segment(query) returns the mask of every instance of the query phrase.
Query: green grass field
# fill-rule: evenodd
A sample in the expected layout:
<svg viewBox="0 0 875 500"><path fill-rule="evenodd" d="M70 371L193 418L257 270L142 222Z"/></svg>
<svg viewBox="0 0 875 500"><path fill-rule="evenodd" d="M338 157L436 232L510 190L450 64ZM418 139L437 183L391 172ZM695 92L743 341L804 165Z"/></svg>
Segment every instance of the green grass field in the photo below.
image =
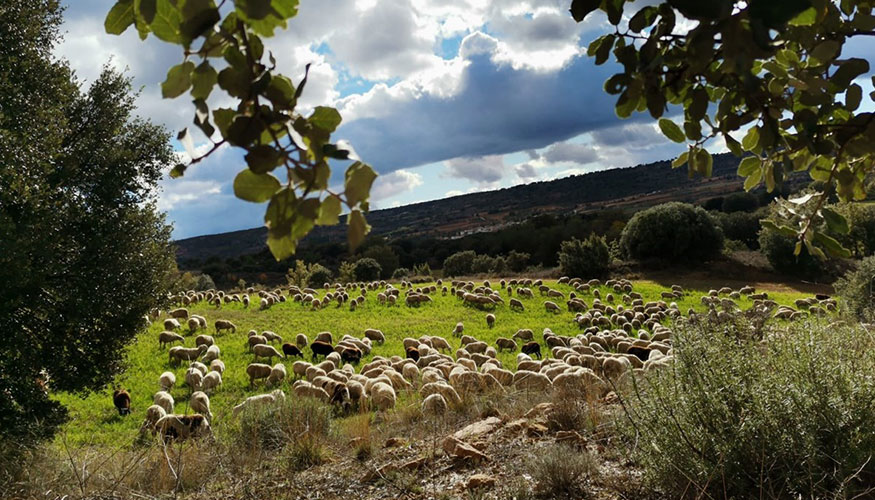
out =
<svg viewBox="0 0 875 500"><path fill-rule="evenodd" d="M412 309L403 304L390 307L379 305L374 291L369 292L367 301L352 313L347 307L335 308L334 304L317 312L291 301L280 303L262 312L255 306L245 309L238 303L225 304L219 309L202 303L189 307L190 313L204 315L210 324L206 333L214 336L226 368L222 385L211 397L214 427L219 428L229 419L231 408L248 396L267 391L261 382L250 388L245 367L255 360L246 348L249 329L274 331L293 344L296 333L305 333L311 342L317 332L331 331L336 343L345 333L360 338L366 328L381 329L388 339L384 345L375 345L371 355L362 360L363 364L375 356L403 355L402 338L437 334L448 340L455 349L460 341L452 335L453 327L461 320L465 326L465 333L493 345L497 337L510 337L520 328L532 328L538 341L545 326L560 335L575 335L581 330L571 321L575 314L567 312L563 302L552 299L564 308L561 314L547 313L542 304L546 298L538 295L535 287L535 298L522 300L526 308L525 312L513 312L505 305L499 305L494 312L497 319L494 328L488 329L485 320L486 312L464 306L456 297L432 294L433 301ZM159 348L157 338L163 323L163 317L141 333L126 352L127 369L116 381L117 385L130 391L132 398L132 415L119 417L111 401L112 388L86 395L56 394L57 399L70 408L71 420L57 439L78 445L109 445L133 442L155 391L159 390L158 379L162 372L169 370L176 374L177 384L171 392L176 402L176 413L186 413L190 391L183 383L186 363L172 369L168 361L167 348ZM645 300L659 300L660 294L667 289L652 282L640 281L634 283L634 290L642 294ZM684 313L690 307L703 310L700 300L703 290L687 290L684 299L676 301ZM213 324L216 319L229 319L237 325L237 332L216 336ZM794 292L775 292L768 295L779 303L792 305L793 301L810 295ZM514 370L516 353L499 353L499 358L506 368ZM574 289L549 280L546 284L568 295ZM292 380L288 379L280 386L290 395ZM194 347L195 335L186 336L185 346ZM743 308L751 307L750 299L744 298L737 303ZM284 360L291 379L291 363L298 358ZM592 295L583 293L582 298L591 304ZM613 290L601 288L602 296ZM309 362L310 351L305 349L305 357ZM507 300L506 291L501 290L502 297Z"/></svg>

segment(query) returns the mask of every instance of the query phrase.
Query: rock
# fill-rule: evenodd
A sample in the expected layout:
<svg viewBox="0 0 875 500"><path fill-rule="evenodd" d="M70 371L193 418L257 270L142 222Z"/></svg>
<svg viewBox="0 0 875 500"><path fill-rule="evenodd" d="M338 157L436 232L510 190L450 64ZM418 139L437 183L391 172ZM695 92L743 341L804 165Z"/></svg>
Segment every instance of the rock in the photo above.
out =
<svg viewBox="0 0 875 500"><path fill-rule="evenodd" d="M478 473L471 476L467 481L464 486L465 489L471 489L490 488L495 486L496 482L496 478L493 476Z"/></svg>
<svg viewBox="0 0 875 500"><path fill-rule="evenodd" d="M580 449L585 448L587 444L587 439L576 431L558 431L555 436L556 442L561 442Z"/></svg>
<svg viewBox="0 0 875 500"><path fill-rule="evenodd" d="M467 440L481 436L493 432L495 428L501 425L501 419L494 417L490 417L469 425L458 431L454 435L454 437L460 440Z"/></svg>
<svg viewBox="0 0 875 500"><path fill-rule="evenodd" d="M531 418L545 415L553 409L553 404L549 402L545 402L537 405L527 412L524 416L527 418Z"/></svg>
<svg viewBox="0 0 875 500"><path fill-rule="evenodd" d="M505 431L514 433L523 431L526 427L528 421L523 418L521 419L517 419L510 422L504 426Z"/></svg>
<svg viewBox="0 0 875 500"><path fill-rule="evenodd" d="M460 440L454 436L449 436L442 442L442 448L447 454L459 459L469 459L476 462L488 460L488 456L487 456L469 444Z"/></svg>
<svg viewBox="0 0 875 500"><path fill-rule="evenodd" d="M372 469L362 478L362 482L370 482L383 477L390 473L401 470L416 470L423 466L428 460L426 457L417 458L400 465L394 464L388 464L383 466L378 469Z"/></svg>
<svg viewBox="0 0 875 500"><path fill-rule="evenodd" d="M383 448L390 448L397 447L405 445L406 440L400 437L392 437L387 439L384 444Z"/></svg>
<svg viewBox="0 0 875 500"><path fill-rule="evenodd" d="M527 425L526 433L531 437L539 437L544 435L548 432L548 428L544 425L536 422L532 422Z"/></svg>
<svg viewBox="0 0 875 500"><path fill-rule="evenodd" d="M621 401L619 397L615 392L611 391L602 399L603 403L608 404L617 404Z"/></svg>

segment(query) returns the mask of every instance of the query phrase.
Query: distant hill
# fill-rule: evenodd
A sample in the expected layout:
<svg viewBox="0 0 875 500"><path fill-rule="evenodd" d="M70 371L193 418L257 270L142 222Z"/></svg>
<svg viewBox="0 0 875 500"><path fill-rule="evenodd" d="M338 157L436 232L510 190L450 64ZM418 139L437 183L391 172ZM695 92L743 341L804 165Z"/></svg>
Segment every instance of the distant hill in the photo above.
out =
<svg viewBox="0 0 875 500"><path fill-rule="evenodd" d="M743 182L737 175L738 158L728 153L714 156L713 177L706 179L698 177L689 179L687 167L672 169L669 160L631 167L612 169L554 180L521 185L492 191L475 193L370 212L367 217L374 233L390 238L414 238L419 237L454 238L477 232L491 231L538 214L553 213L587 212L607 208L637 208L675 200L694 202L740 190ZM259 228L183 239L176 242L178 259L205 259L212 256L227 258L261 252L265 248L266 228ZM315 228L301 245L345 241L346 228L342 221L341 225Z"/></svg>

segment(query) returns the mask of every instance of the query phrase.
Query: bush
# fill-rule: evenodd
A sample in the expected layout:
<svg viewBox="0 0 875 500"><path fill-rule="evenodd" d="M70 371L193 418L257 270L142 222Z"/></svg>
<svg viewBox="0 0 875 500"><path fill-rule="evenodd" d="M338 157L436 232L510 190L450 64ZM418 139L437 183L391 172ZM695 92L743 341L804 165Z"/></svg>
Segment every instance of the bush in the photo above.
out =
<svg viewBox="0 0 875 500"><path fill-rule="evenodd" d="M382 269L379 263L373 258L366 257L355 262L353 272L356 281L371 281L380 279Z"/></svg>
<svg viewBox="0 0 875 500"><path fill-rule="evenodd" d="M737 193L732 193L724 198L721 205L721 211L726 213L741 212L747 212L755 210L758 208L759 204L757 197L751 193L745 192L741 192Z"/></svg>
<svg viewBox="0 0 875 500"><path fill-rule="evenodd" d="M579 450L563 444L548 444L544 449L536 451L528 462L527 468L535 482L534 490L539 498L558 498L577 499L589 497L588 484L598 472L598 464L595 458L585 449Z"/></svg>
<svg viewBox="0 0 875 500"><path fill-rule="evenodd" d="M474 259L472 263L471 270L474 273L489 273L493 267L494 259L487 255L477 255Z"/></svg>
<svg viewBox="0 0 875 500"><path fill-rule="evenodd" d="M399 266L399 258L392 248L386 245L375 245L366 249L362 255L365 258L371 258L377 262L381 268L381 274L378 278L389 278Z"/></svg>
<svg viewBox="0 0 875 500"><path fill-rule="evenodd" d="M395 280L398 280L406 278L411 275L410 274L410 270L406 268L400 267L402 268L397 268L392 274L391 278Z"/></svg>
<svg viewBox="0 0 875 500"><path fill-rule="evenodd" d="M531 258L530 254L522 252L510 251L507 255L507 267L514 272L523 272L528 268Z"/></svg>
<svg viewBox="0 0 875 500"><path fill-rule="evenodd" d="M607 243L603 237L592 234L585 240L572 239L562 242L558 256L561 273L570 277L589 278L605 276L608 272L611 261L610 253Z"/></svg>
<svg viewBox="0 0 875 500"><path fill-rule="evenodd" d="M845 216L850 227L850 232L846 235L835 235L842 245L859 258L875 254L875 205L858 203L842 203L831 207Z"/></svg>
<svg viewBox="0 0 875 500"><path fill-rule="evenodd" d="M426 262L424 262L419 264L415 264L412 269L413 275L419 276L430 277L432 276L432 271L430 265Z"/></svg>
<svg viewBox="0 0 875 500"><path fill-rule="evenodd" d="M792 237L784 235L773 229L764 227L760 232L758 240L761 252L767 259L770 264L777 272L806 279L816 279L826 274L823 267L824 263L816 257L810 255L804 244L799 255L794 255L796 239Z"/></svg>
<svg viewBox="0 0 875 500"><path fill-rule="evenodd" d="M668 496L738 498L849 498L871 486L875 471L875 432L875 352L872 337L863 328L831 325L824 322L797 323L778 327L767 325L755 336L750 322L740 320L735 324L676 324L673 348L674 364L639 381L636 390L622 396L630 425L618 427L637 443L634 452L649 479Z"/></svg>
<svg viewBox="0 0 875 500"><path fill-rule="evenodd" d="M322 287L326 283L330 282L332 278L332 272L327 268L318 263L310 264L308 284L312 288Z"/></svg>
<svg viewBox="0 0 875 500"><path fill-rule="evenodd" d="M490 272L494 275L499 275L506 272L507 268L507 261L505 257L501 256L498 256L493 259L493 263L491 269L490 267Z"/></svg>
<svg viewBox="0 0 875 500"><path fill-rule="evenodd" d="M186 290L204 291L212 289L216 289L216 285L210 275L201 273L196 274L191 272L184 272L179 277L173 289Z"/></svg>
<svg viewBox="0 0 875 500"><path fill-rule="evenodd" d="M872 320L875 315L875 256L870 256L860 261L855 269L850 271L836 281L834 286L838 295L842 297L845 312L859 320Z"/></svg>
<svg viewBox="0 0 875 500"><path fill-rule="evenodd" d="M309 457L314 456L313 445L326 439L330 429L332 412L331 407L311 398L300 399L288 396L283 401L268 405L250 405L240 414L239 427L232 428L231 438L234 446L253 451L275 451L290 447L290 451L294 453L298 452L297 448Z"/></svg>
<svg viewBox="0 0 875 500"><path fill-rule="evenodd" d="M471 250L454 253L445 259L443 265L443 270L444 276L450 277L471 274L474 260L476 256L475 252Z"/></svg>
<svg viewBox="0 0 875 500"><path fill-rule="evenodd" d="M744 243L750 249L755 249L759 248L758 238L760 229L760 220L766 216L765 211L757 211L752 213L744 212L738 212L728 213L714 212L712 215L719 226L725 238L731 240L736 240Z"/></svg>
<svg viewBox="0 0 875 500"><path fill-rule="evenodd" d="M683 203L672 202L653 207L636 213L625 227L621 237L621 246L626 256L637 260L656 259L677 260L682 259L702 261L719 256L723 245L723 235L711 217L704 209Z"/></svg>
<svg viewBox="0 0 875 500"><path fill-rule="evenodd" d="M348 283L352 282L356 280L355 275L355 264L351 262L347 261L343 261L340 265L338 272L338 278L340 282L344 283Z"/></svg>

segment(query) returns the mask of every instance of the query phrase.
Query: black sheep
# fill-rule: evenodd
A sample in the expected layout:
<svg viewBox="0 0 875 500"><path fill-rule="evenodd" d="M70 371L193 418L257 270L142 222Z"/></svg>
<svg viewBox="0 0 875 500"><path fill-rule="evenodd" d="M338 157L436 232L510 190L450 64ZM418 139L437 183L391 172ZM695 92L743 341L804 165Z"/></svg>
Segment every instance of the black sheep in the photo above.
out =
<svg viewBox="0 0 875 500"><path fill-rule="evenodd" d="M420 357L420 353L418 349L413 347L410 347L406 348L406 358L411 359L418 362L418 361Z"/></svg>
<svg viewBox="0 0 875 500"><path fill-rule="evenodd" d="M282 348L283 354L288 357L302 357L303 353L297 346L290 343L283 343Z"/></svg>
<svg viewBox="0 0 875 500"><path fill-rule="evenodd" d="M345 348L340 352L342 361L346 363L350 363L356 365L361 361L362 353L360 349L354 348Z"/></svg>
<svg viewBox="0 0 875 500"><path fill-rule="evenodd" d="M648 360L651 350L646 348L636 347L630 347L627 352L627 353L635 356L643 362Z"/></svg>
<svg viewBox="0 0 875 500"><path fill-rule="evenodd" d="M131 403L131 398L129 394L126 390L120 389L122 390L115 390L113 394L113 402L120 415L124 416L129 415L131 411L130 407Z"/></svg>
<svg viewBox="0 0 875 500"><path fill-rule="evenodd" d="M540 345L536 342L529 342L522 346L521 352L525 354L531 355L535 357L540 360L542 356L541 355L541 349Z"/></svg>
<svg viewBox="0 0 875 500"><path fill-rule="evenodd" d="M310 346L313 353L313 361L317 360L319 356L326 356L334 352L334 348L328 343L320 341L314 341Z"/></svg>

